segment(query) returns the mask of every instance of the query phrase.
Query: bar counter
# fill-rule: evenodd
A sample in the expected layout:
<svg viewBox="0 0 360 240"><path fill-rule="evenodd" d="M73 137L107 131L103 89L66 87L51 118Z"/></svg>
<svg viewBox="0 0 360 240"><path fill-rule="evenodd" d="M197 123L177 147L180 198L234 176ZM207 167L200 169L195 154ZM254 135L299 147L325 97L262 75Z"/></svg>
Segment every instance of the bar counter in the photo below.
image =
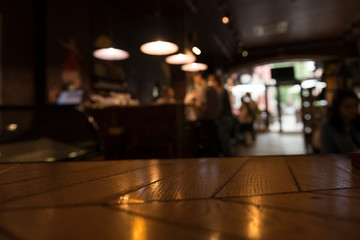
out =
<svg viewBox="0 0 360 240"><path fill-rule="evenodd" d="M293 155L291 156L265 156L225 158L171 159L37 163L25 163L0 164L0 239L142 239L205 239L209 240L236 239L360 239L360 172L352 168L350 159L343 155Z"/></svg>

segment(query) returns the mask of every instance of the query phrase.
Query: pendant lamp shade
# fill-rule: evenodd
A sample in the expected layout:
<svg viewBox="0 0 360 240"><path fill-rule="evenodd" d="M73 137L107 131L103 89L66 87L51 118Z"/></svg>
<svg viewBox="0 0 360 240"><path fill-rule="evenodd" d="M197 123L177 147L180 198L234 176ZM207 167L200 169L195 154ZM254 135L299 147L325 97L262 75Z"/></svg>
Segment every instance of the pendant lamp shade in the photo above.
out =
<svg viewBox="0 0 360 240"><path fill-rule="evenodd" d="M186 64L182 66L181 67L182 70L188 72L195 72L200 71L204 71L209 67L206 64L202 63L189 63L191 64Z"/></svg>
<svg viewBox="0 0 360 240"><path fill-rule="evenodd" d="M162 41L158 40L160 41L155 41L146 43L142 45L141 45L140 49L143 53L151 55L168 55L174 53L178 51L178 46L175 44L170 42L164 41Z"/></svg>
<svg viewBox="0 0 360 240"><path fill-rule="evenodd" d="M166 57L165 61L169 64L174 64L179 65L191 63L195 61L196 59L197 58L193 55L189 53L183 54L184 53L180 53Z"/></svg>
<svg viewBox="0 0 360 240"><path fill-rule="evenodd" d="M113 61L123 60L129 58L129 53L126 51L120 49L109 47L111 48L102 48L94 51L93 54L94 57L102 60Z"/></svg>

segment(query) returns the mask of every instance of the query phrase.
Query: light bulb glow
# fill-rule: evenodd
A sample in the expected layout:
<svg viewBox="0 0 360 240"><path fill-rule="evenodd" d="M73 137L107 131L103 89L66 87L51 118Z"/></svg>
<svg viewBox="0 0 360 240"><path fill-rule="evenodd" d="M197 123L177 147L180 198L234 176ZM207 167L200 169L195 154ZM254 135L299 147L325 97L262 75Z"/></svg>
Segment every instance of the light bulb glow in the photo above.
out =
<svg viewBox="0 0 360 240"><path fill-rule="evenodd" d="M222 18L222 22L225 24L228 24L229 22L229 18L225 16Z"/></svg>
<svg viewBox="0 0 360 240"><path fill-rule="evenodd" d="M203 71L207 69L209 67L206 64L202 63L189 63L191 64L186 64L181 67L181 68L183 71L192 72Z"/></svg>
<svg viewBox="0 0 360 240"><path fill-rule="evenodd" d="M94 57L103 60L112 61L119 60L123 60L129 58L129 53L126 51L120 49L109 47L111 48L102 48L94 51L93 54Z"/></svg>
<svg viewBox="0 0 360 240"><path fill-rule="evenodd" d="M200 55L201 54L201 50L197 47L195 45L192 49L193 53L197 55Z"/></svg>
<svg viewBox="0 0 360 240"><path fill-rule="evenodd" d="M196 57L195 56L191 54L186 54L181 53L177 54L166 57L165 61L170 64L185 64L194 62L196 59Z"/></svg>
<svg viewBox="0 0 360 240"><path fill-rule="evenodd" d="M177 51L178 51L178 46L175 44L170 42L162 41L152 41L154 42L149 42L142 45L141 45L140 49L143 53L151 55L166 55L174 53Z"/></svg>

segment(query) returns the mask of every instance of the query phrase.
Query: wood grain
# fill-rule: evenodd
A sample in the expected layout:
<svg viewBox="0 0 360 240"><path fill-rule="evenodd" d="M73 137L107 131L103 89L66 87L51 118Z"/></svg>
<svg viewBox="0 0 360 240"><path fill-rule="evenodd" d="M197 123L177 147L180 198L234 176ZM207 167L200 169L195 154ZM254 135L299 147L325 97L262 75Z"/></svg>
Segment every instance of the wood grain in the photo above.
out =
<svg viewBox="0 0 360 240"><path fill-rule="evenodd" d="M209 240L215 233L211 231L181 226L153 219L149 219L142 217L98 206L90 206L88 207L49 209L41 209L24 211L4 212L0 215L0 225L9 232L13 233L18 239L41 240L51 239L53 240L76 239L102 239L111 240L128 239L139 240L154 239L165 240L172 239L177 240L190 239Z"/></svg>
<svg viewBox="0 0 360 240"><path fill-rule="evenodd" d="M268 195L250 197L232 198L228 200L232 201L246 203L250 203L256 206L287 211L301 212L306 214L324 217L340 218L360 222L360 208L356 207L360 205L360 198L350 198L336 193L343 190L335 190L326 194L321 194L321 192L306 192L282 194ZM360 193L359 188L356 194Z"/></svg>
<svg viewBox="0 0 360 240"><path fill-rule="evenodd" d="M301 156L285 157L289 164L300 187L304 191L318 190L331 189L338 189L345 188L360 187L360 179L353 176L347 172L335 166L328 157L321 155L315 155L313 156L306 156L308 157Z"/></svg>
<svg viewBox="0 0 360 240"><path fill-rule="evenodd" d="M251 196L255 195L279 193L292 192L297 192L298 189L286 163L281 157L250 157L246 164L244 165L236 175L216 196L217 197Z"/></svg>
<svg viewBox="0 0 360 240"><path fill-rule="evenodd" d="M232 236L234 240L238 238L243 239L355 239L360 237L360 233L358 230L358 221L354 221L333 217L314 215L296 211L286 211L278 209L259 206L230 201L207 199L209 200L199 200L171 202L154 202L142 204L130 204L116 205L112 206L126 212L150 218L160 219L165 222L169 222L180 226L184 224L191 225L195 228L201 229L205 227L214 231L221 233L226 236Z"/></svg>
<svg viewBox="0 0 360 240"><path fill-rule="evenodd" d="M19 167L20 164L0 164L0 176L6 173L15 168Z"/></svg>
<svg viewBox="0 0 360 240"><path fill-rule="evenodd" d="M116 161L97 163L83 162L48 165L37 164L20 166L6 171L1 176L13 176L17 181L0 184L0 231L0 238L23 239L187 239L359 239L360 205L360 179L350 170L346 157L320 156L307 156L288 156L190 159L146 160Z"/></svg>
<svg viewBox="0 0 360 240"><path fill-rule="evenodd" d="M338 167L358 178L360 179L360 169L354 168L352 165L350 158L345 155L330 155L327 159L337 166Z"/></svg>
<svg viewBox="0 0 360 240"><path fill-rule="evenodd" d="M26 181L22 181L4 185L0 185L0 192L3 192L0 196L0 203L10 201L15 199L43 193L57 189L65 188L67 187L86 182L93 181L115 175L120 175L123 173L145 167L151 165L151 161L127 161L122 164L116 165L105 166L97 168L92 168L86 169L86 163L83 163L85 170L71 171L72 168L72 164L63 164L56 168L51 168L50 171L43 169L48 176L41 178L37 178ZM38 174L42 176L42 173Z"/></svg>
<svg viewBox="0 0 360 240"><path fill-rule="evenodd" d="M208 159L206 163L192 168L167 178L127 195L128 198L139 199L146 201L157 200L176 200L198 198L208 198L215 194L217 190L221 188L238 170L242 165L246 162L247 158L231 158L225 159Z"/></svg>
<svg viewBox="0 0 360 240"><path fill-rule="evenodd" d="M81 172L86 171L90 169L97 169L103 167L109 167L111 164L111 162L102 162L73 162L66 164L63 162L45 163L47 162L41 163L37 163L15 164L10 164L7 166L17 166L16 171L7 171L1 174L0 175L0 185L9 184L16 182L34 179L37 178L47 177L55 175L71 173L72 172ZM114 161L113 164L117 164Z"/></svg>
<svg viewBox="0 0 360 240"><path fill-rule="evenodd" d="M353 188L349 189L345 189L331 190L325 190L317 191L314 193L325 195L336 196L340 196L352 199L360 199L360 188Z"/></svg>
<svg viewBox="0 0 360 240"><path fill-rule="evenodd" d="M174 161L170 164L165 161L159 161L158 164L153 164L143 168L137 168L132 170L109 176L84 182L64 186L58 189L54 187L60 179L40 179L31 189L22 189L30 187L28 185L16 184L14 188L6 188L6 192L0 186L0 191L7 193L16 197L0 204L0 208L19 207L33 207L56 206L99 203L105 202L110 198L128 193L156 182L163 178L167 177L187 171L187 169L201 166L207 160L196 160L194 161ZM124 162L120 163L118 168L123 169L127 166L135 166ZM36 187L39 185L43 188L47 192L42 192ZM144 165L152 163L150 161L142 161ZM26 191L27 195L20 195L19 192ZM45 188L49 185L51 188ZM46 180L51 181L46 183Z"/></svg>

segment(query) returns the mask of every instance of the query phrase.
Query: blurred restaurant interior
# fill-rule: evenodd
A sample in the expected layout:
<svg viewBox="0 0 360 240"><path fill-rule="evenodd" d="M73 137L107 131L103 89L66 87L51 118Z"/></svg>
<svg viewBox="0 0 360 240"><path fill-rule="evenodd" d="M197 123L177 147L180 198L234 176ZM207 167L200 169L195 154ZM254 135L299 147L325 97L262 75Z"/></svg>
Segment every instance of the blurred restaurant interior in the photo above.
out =
<svg viewBox="0 0 360 240"><path fill-rule="evenodd" d="M185 0L181 1L143 1L140 9L138 3L113 0L93 1L69 1L55 2L41 1L1 2L1 63L0 67L1 145L5 146L0 161L52 161L101 155L106 159L189 157L201 156L197 147L199 143L193 133L194 127L186 115L184 101L186 95L193 87L192 76L197 69L183 70L183 64L169 63L168 56L183 53L193 58L189 61L203 64L201 71L207 74L216 74L221 78L224 88L228 91L235 125L241 104L241 98L245 93L250 92L260 111L254 122L255 131L264 142L279 142L278 151L272 152L273 146L256 143L242 146L237 128L232 126L230 143L233 156L259 153L258 148L262 149L261 154L287 154L282 149L281 138L291 137L299 143L295 153L309 154L318 152L318 145L314 139L335 89L352 88L359 91L359 50L360 22L359 3L355 1L312 2L292 0L275 2L270 5L265 1L256 2L222 0L206 1ZM177 48L171 53L145 53L140 49L146 42L161 40L176 44ZM162 88L174 88L175 103L170 104L155 104ZM13 156L13 150L30 142L33 146L26 148L33 154L31 160L22 152L21 157ZM107 48L120 51L119 57L112 53L107 58L96 56L96 50ZM69 116L79 110L85 117L77 122ZM59 144L56 157L50 148L55 148L54 142ZM85 118L90 119L82 130L77 126L84 124ZM192 53L193 47L197 47L201 54ZM34 151L42 151L36 159ZM273 141L266 141L268 135L273 137Z"/></svg>
<svg viewBox="0 0 360 240"><path fill-rule="evenodd" d="M135 240L158 239L360 239L359 225L360 221L360 119L358 110L360 91L360 0L146 0L136 1L114 0L13 0L0 2L0 239L130 239ZM326 140L340 148L333 152L325 151ZM337 94L350 92L342 101L335 106ZM329 131L322 130L331 124L337 129ZM325 134L338 133L328 138Z"/></svg>
<svg viewBox="0 0 360 240"><path fill-rule="evenodd" d="M192 75L197 71L220 76L223 86L228 92L232 109L231 146L233 156L252 154L288 154L281 147L282 138L292 138L297 144L292 153L310 154L319 152L316 136L335 89L351 88L358 92L360 80L359 69L360 3L353 0L324 2L320 1L313 2L296 0L276 1L270 5L265 1L254 2L229 0L199 1L194 0L174 1L142 1L140 8L137 2L127 2L116 0L68 1L25 1L1 2L0 7L1 46L0 83L0 143L3 147L0 161L52 161L93 157L97 155L106 159L197 157L207 154L199 152L199 143L194 133L194 124L186 112L185 96L193 89ZM254 129L262 143L245 144L237 125L242 96L248 91L258 106L258 113L254 122ZM145 42L164 40L176 47L171 53L144 53ZM195 63L189 63L190 69L185 69L182 63L172 62L168 56L183 53L202 68L194 69ZM173 88L175 101L170 104L156 104L163 88ZM24 146L24 153L13 152L20 146ZM78 117L78 123L71 116L79 113L85 118ZM109 50L108 55L101 56L100 49ZM26 157L25 148L32 154L33 158ZM280 143L273 147L265 142ZM25 147L30 141L33 146ZM195 46L199 52L193 53Z"/></svg>

